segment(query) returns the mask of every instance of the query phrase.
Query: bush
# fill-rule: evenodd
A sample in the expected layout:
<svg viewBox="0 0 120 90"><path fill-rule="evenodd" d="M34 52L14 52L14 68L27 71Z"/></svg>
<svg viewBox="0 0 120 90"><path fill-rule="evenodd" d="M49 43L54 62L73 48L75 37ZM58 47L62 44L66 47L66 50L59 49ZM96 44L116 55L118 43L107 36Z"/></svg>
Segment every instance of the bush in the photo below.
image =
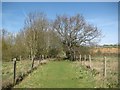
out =
<svg viewBox="0 0 120 90"><path fill-rule="evenodd" d="M53 48L51 49L50 49L48 54L49 56L54 58L57 57L58 53L59 55L59 50L55 49L57 48Z"/></svg>

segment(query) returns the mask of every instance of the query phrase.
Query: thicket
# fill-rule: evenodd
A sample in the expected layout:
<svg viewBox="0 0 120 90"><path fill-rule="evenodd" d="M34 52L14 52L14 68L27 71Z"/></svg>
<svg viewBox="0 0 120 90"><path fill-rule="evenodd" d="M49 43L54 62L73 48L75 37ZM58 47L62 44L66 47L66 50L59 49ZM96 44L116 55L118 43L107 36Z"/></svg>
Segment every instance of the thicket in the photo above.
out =
<svg viewBox="0 0 120 90"><path fill-rule="evenodd" d="M89 24L85 21L84 17L79 14L78 14L74 16L62 15L56 16L55 20L52 21L48 19L46 15L42 12L38 13L39 12L35 12L33 13L29 13L26 18L25 21L24 26L18 33L14 34L11 33L4 29L2 29L2 60L5 61L9 61L16 57L17 58L21 57L23 59L30 57L34 57L34 56L39 58L40 55L45 55L49 57L56 57L65 56L60 53L65 54L66 58L71 60L75 60L74 56L78 56L80 54L87 54L89 53L89 49L86 45L90 44L96 40L101 34L99 30L94 26Z"/></svg>

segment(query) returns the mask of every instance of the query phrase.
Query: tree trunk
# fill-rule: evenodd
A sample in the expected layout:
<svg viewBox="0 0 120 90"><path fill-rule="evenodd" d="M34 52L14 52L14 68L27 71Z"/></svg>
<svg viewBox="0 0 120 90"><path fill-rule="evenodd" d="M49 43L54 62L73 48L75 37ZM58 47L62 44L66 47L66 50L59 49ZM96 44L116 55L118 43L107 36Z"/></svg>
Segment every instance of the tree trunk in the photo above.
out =
<svg viewBox="0 0 120 90"><path fill-rule="evenodd" d="M76 60L75 59L74 56L74 52L73 52L69 50L70 51L66 51L66 55L67 59L68 59L72 61Z"/></svg>

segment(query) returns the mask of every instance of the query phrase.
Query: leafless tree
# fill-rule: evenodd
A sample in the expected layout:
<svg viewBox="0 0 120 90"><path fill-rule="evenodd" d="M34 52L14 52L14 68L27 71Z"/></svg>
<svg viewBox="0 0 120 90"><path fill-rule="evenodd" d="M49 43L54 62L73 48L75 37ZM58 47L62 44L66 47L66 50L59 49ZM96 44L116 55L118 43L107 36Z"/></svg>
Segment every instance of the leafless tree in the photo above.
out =
<svg viewBox="0 0 120 90"><path fill-rule="evenodd" d="M77 14L77 15L69 17L70 16L64 15L60 16L60 15L57 16L53 24L53 28L56 32L57 31L58 34L61 38L61 40L64 46L67 58L72 59L70 60L74 60L75 51L74 47L75 49L76 47L84 44L88 44L95 40L97 38L101 35L101 32L97 29L98 28L87 23L86 22L84 18L84 17L79 14Z"/></svg>
<svg viewBox="0 0 120 90"><path fill-rule="evenodd" d="M44 51L43 48L44 50L46 45L45 42L45 32L47 29L48 23L46 17L44 13L39 13L35 12L33 13L29 13L28 16L25 21L25 26L24 31L25 29L24 33L25 32L26 41L28 45L30 52L31 56L33 56L37 54L40 50L43 51Z"/></svg>

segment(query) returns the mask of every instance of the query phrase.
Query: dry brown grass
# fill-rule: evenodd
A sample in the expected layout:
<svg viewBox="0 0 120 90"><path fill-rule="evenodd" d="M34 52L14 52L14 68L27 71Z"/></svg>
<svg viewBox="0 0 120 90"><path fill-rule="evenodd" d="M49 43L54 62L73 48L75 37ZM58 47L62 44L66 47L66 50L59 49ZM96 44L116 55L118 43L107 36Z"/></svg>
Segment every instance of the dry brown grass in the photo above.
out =
<svg viewBox="0 0 120 90"><path fill-rule="evenodd" d="M91 69L94 70L94 69L98 71L96 72L100 72L96 75L95 74L96 84L97 86L95 87L116 87L116 86L118 82L118 57L112 56L106 56L107 63L106 66L106 71L107 69L106 75L107 73L106 79L103 74L103 71L104 67L103 69L104 65L103 60L104 60L103 56L98 56L100 57L92 57L92 60L91 67L92 65ZM89 61L84 61L81 63L85 66L89 66L90 65Z"/></svg>
<svg viewBox="0 0 120 90"><path fill-rule="evenodd" d="M94 48L92 49L93 53L101 52L102 53L115 53L115 54L119 52L120 53L120 51L117 49L119 48L113 48L115 47L111 48L113 47L109 48L103 47L97 47L99 48Z"/></svg>
<svg viewBox="0 0 120 90"><path fill-rule="evenodd" d="M11 87L11 86L13 83L13 62L12 61L10 62L3 62L2 65L2 87ZM31 68L32 61L28 60L20 60L22 61L17 61L16 66L16 78L23 74L26 74ZM37 62L39 61L34 61L34 67L37 67L39 63Z"/></svg>

